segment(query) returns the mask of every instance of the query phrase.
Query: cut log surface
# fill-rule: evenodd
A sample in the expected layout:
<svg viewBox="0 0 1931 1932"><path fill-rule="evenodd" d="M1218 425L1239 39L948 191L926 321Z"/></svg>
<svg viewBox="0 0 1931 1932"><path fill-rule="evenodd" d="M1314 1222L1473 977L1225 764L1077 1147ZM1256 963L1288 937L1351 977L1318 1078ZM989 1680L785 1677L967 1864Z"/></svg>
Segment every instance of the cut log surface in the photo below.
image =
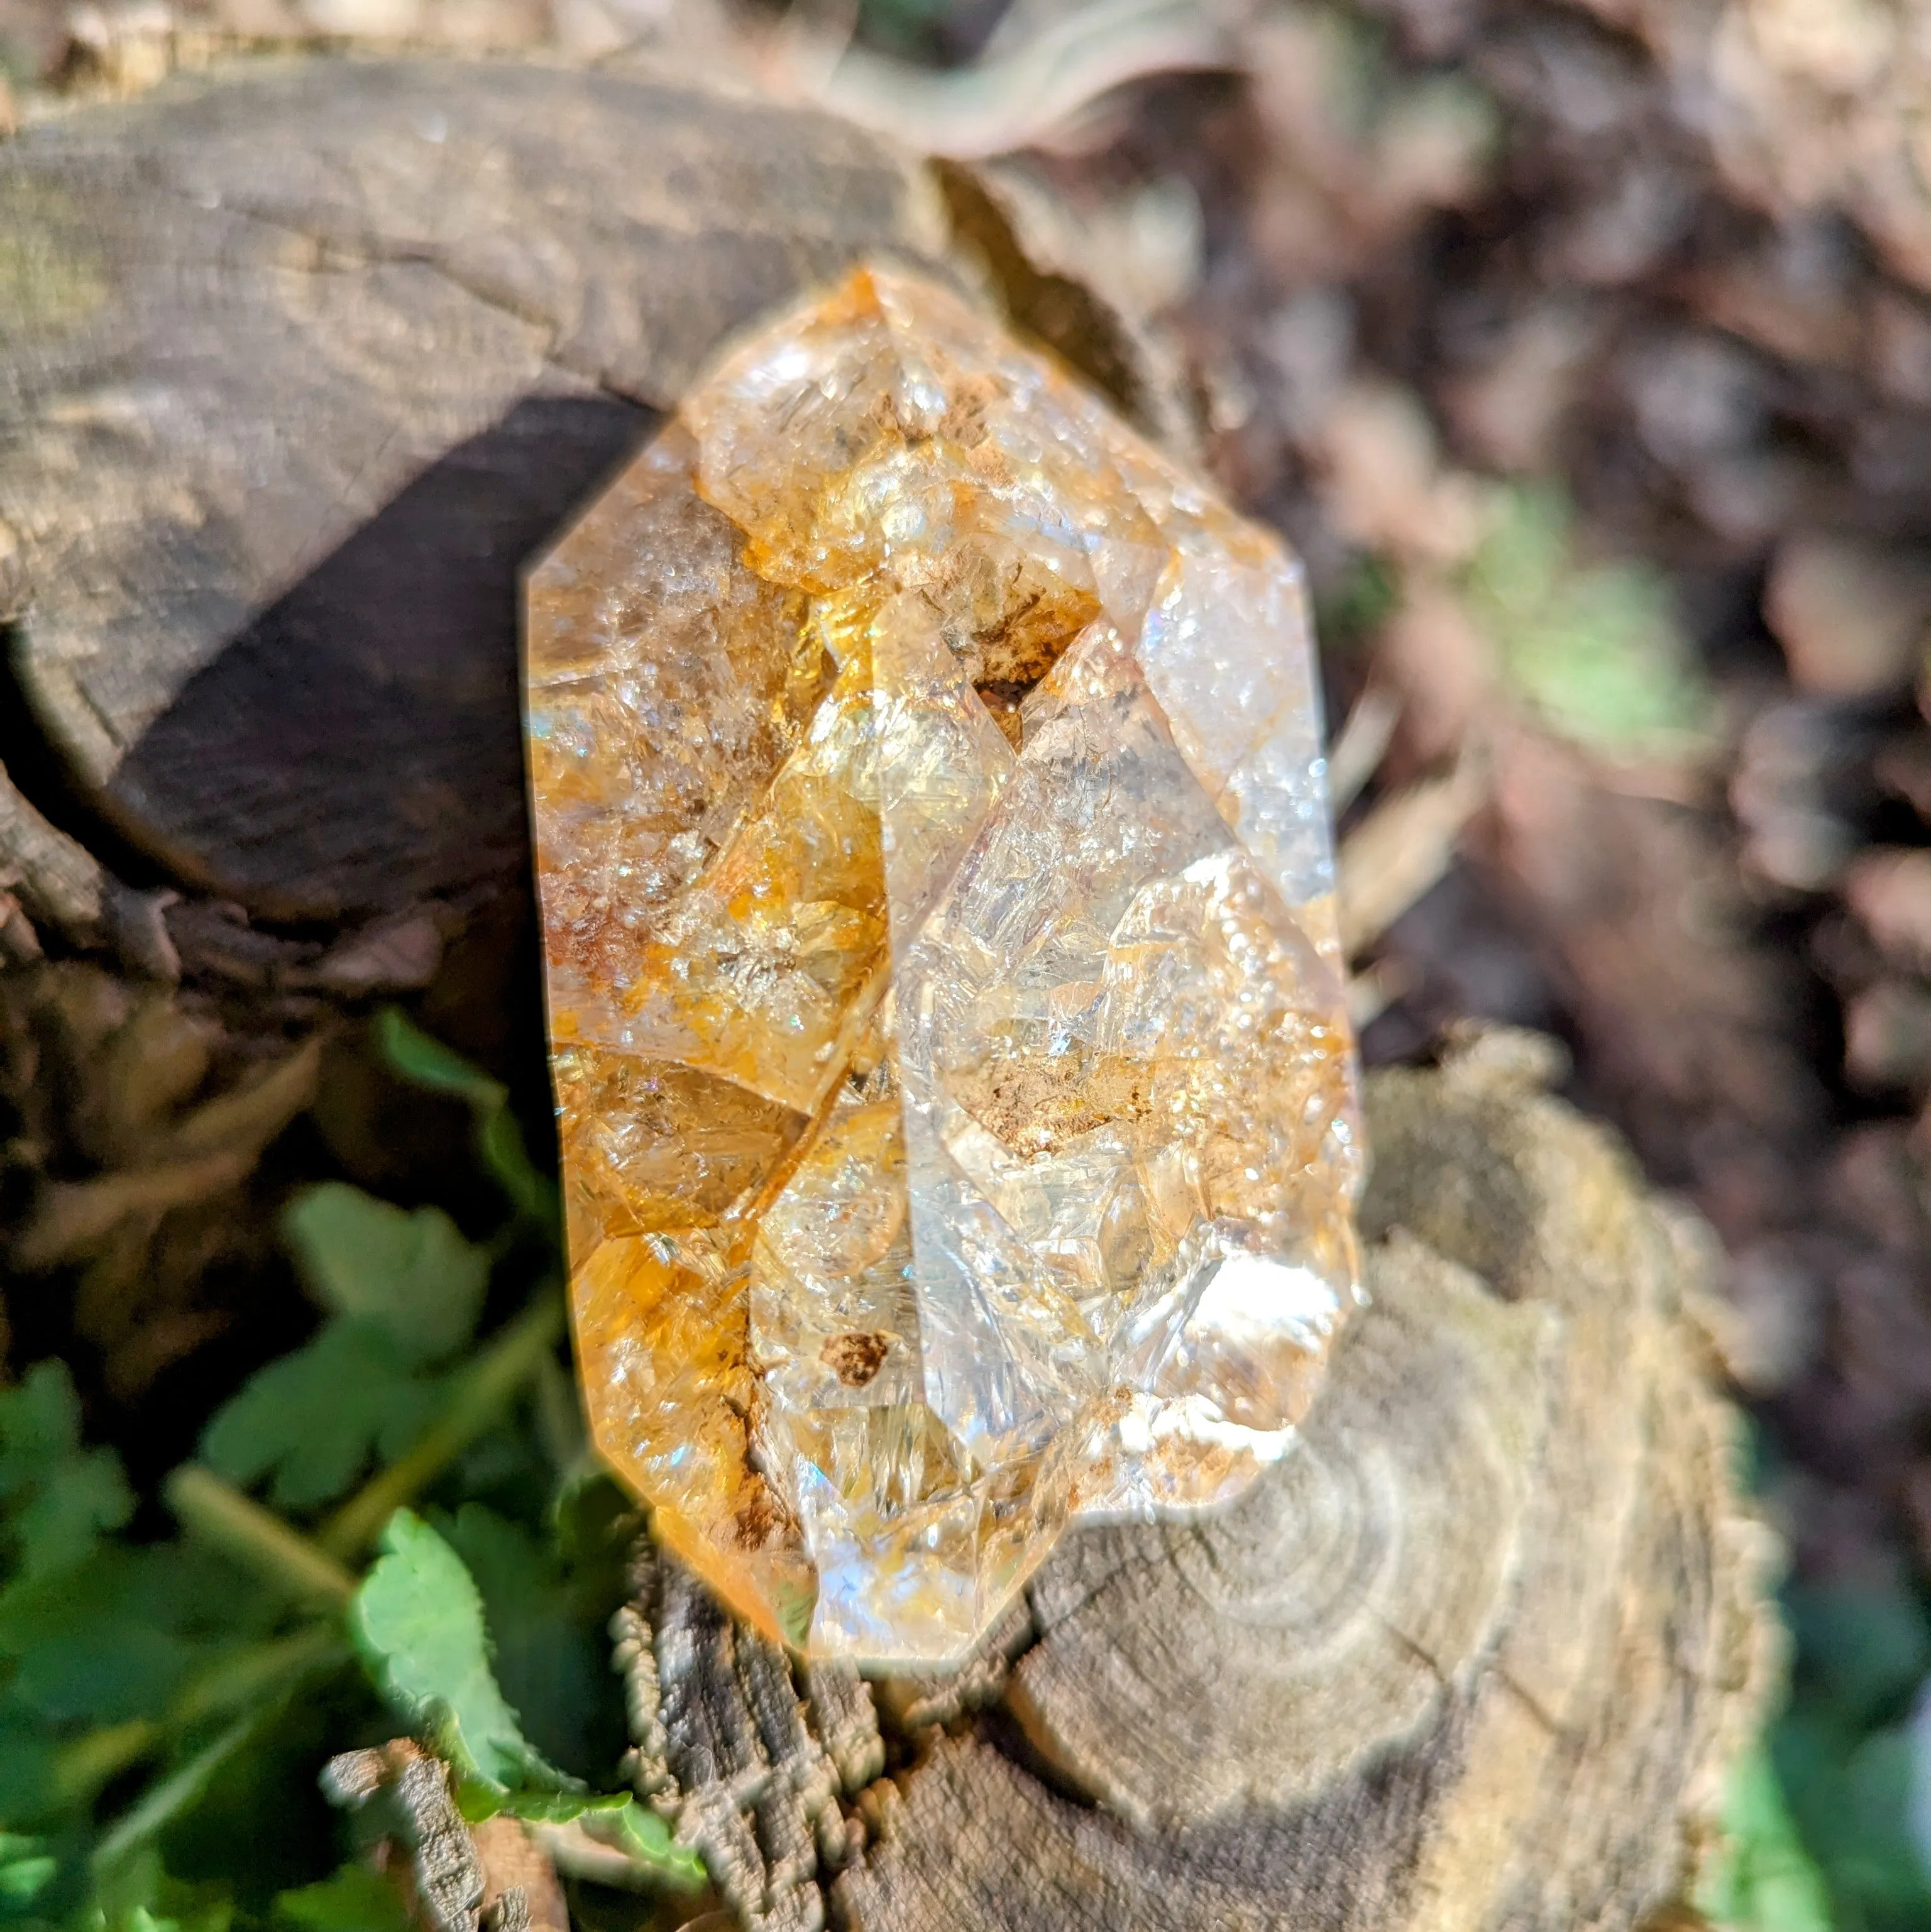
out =
<svg viewBox="0 0 1931 1932"><path fill-rule="evenodd" d="M1644 1928L1666 1922L1713 1840L1725 1772L1749 1736L1775 1659L1761 1601L1771 1540L1734 1496L1732 1414L1710 1393L1687 1307L1698 1295L1699 1245L1647 1196L1614 1138L1543 1090L1560 1054L1535 1036L1498 1032L1466 1040L1440 1070L1381 1072L1369 1085L1368 1306L1346 1336L1297 1448L1233 1509L1203 1520L1071 1534L961 1678L871 1686L898 1768L874 1783L885 1738L864 1749L848 1684L824 1672L799 1674L806 1725L772 1687L782 1659L659 1559L641 1580L623 1656L654 1655L632 1703L641 1778L747 1922L788 1932L830 1922L867 1932L1112 1932L1314 1927L1374 1932ZM866 1830L861 1844L827 1834L824 1796L839 1784Z"/></svg>
<svg viewBox="0 0 1931 1932"><path fill-rule="evenodd" d="M1680 1897L1771 1661L1760 1605L1767 1538L1733 1500L1731 1416L1707 1391L1683 1306L1696 1262L1608 1136L1539 1090L1538 1042L1503 1034L1471 1043L1441 1072L1381 1073L1370 1084L1369 1310L1346 1340L1299 1451L1232 1512L1201 1524L1091 1532L1069 1538L1031 1589L1037 1640L1014 1665L1004 1701L1031 1755L967 1732L937 1742L886 1810L881 1840L836 1888L848 1922L869 1928L1160 1927L1572 1928L1644 1926Z"/></svg>
<svg viewBox="0 0 1931 1932"><path fill-rule="evenodd" d="M521 874L525 854L516 674L517 569L639 440L732 328L870 250L935 262L945 242L937 190L921 172L838 122L758 104L729 104L616 77L517 65L263 61L224 76L183 76L142 103L80 111L0 147L0 230L34 272L0 278L0 561L11 556L13 678L93 805L176 878L271 920L335 921L467 892ZM86 893L20 830L9 854L39 916L86 916Z"/></svg>
<svg viewBox="0 0 1931 1932"><path fill-rule="evenodd" d="M254 62L36 126L0 152L0 598L11 620L0 754L62 778L36 804L0 777L0 887L70 940L119 938L130 970L174 970L191 937L269 993L297 982L351 998L435 974L443 914L528 893L516 676L516 575L737 326L863 253L884 250L1065 314L1065 282L969 244L997 212L983 196L950 203L922 167L822 117L683 93L635 78L509 65L321 61ZM1369 1289L1299 1448L1231 1511L1195 1523L1085 1531L1066 1540L981 1659L953 1681L873 1685L792 1666L668 1571L643 1577L623 1642L641 1786L670 1810L746 1920L890 1932L1195 1928L1641 1928L1682 1898L1767 1676L1763 1535L1734 1494L1728 1412L1709 1390L1693 1322L1698 1244L1647 1196L1610 1138L1545 1093L1552 1050L1518 1035L1467 1041L1440 1070L1380 1074L1370 1088ZM181 899L128 892L113 874L134 853Z"/></svg>

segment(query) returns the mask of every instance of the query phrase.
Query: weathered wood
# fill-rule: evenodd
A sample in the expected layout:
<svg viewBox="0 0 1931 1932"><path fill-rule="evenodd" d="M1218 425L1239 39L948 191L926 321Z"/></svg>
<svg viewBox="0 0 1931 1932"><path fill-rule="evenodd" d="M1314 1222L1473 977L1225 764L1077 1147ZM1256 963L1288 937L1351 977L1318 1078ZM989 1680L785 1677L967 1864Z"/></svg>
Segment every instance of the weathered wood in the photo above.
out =
<svg viewBox="0 0 1931 1932"><path fill-rule="evenodd" d="M24 734L49 740L87 816L157 862L174 886L233 901L259 921L339 923L527 885L516 673L516 575L738 325L865 254L885 252L956 277L1003 278L1014 308L1156 428L1179 416L1144 344L1109 303L1026 262L991 200L821 114L693 94L635 79L505 64L267 59L174 82L143 102L80 111L0 147L0 620L12 617L8 684L0 682L0 889L14 882L29 914L78 939L115 936L115 890L101 859L48 824L5 775ZM222 935L183 914L184 944L219 956Z"/></svg>
<svg viewBox="0 0 1931 1932"><path fill-rule="evenodd" d="M1347 1347L1347 1367L1299 1453L1228 1514L1182 1531L1087 1534L1072 1541L1032 1592L1040 1642L1017 1665L1008 1696L1029 1739L1061 1775L1144 1832L1180 1829L1246 1807L1290 1808L1320 1798L1437 1718L1444 1685L1463 1688L1490 1659L1512 1609L1544 1445L1549 1311L1533 1303L1511 1306L1426 1248L1401 1238L1371 1255L1371 1310Z"/></svg>
<svg viewBox="0 0 1931 1932"><path fill-rule="evenodd" d="M1769 1660L1759 1600L1767 1536L1733 1501L1729 1415L1704 1388L1682 1300L1694 1268L1607 1136L1541 1092L1522 1042L1501 1036L1476 1045L1440 1073L1384 1073L1371 1084L1371 1311L1344 1345L1299 1455L1234 1514L1197 1526L1092 1532L1069 1540L1032 1589L1038 1642L1017 1664L1007 1705L1075 1803L976 1735L938 1742L887 1812L884 1838L834 1893L856 1927L1640 1927L1680 1895Z"/></svg>
<svg viewBox="0 0 1931 1932"><path fill-rule="evenodd" d="M0 742L65 761L82 807L63 837L0 785L0 887L75 938L125 933L124 956L166 966L173 945L233 983L350 996L436 970L438 908L527 891L515 682L515 573L736 323L868 248L972 272L921 170L824 119L560 70L336 62L260 64L44 126L0 152L0 233L41 267L0 280L0 605L12 610L11 674L32 714L0 716ZM858 1686L800 1679L809 1721L794 1711L786 1669L678 1584L653 1582L623 1636L643 1791L687 1820L746 1916L909 1932L962 1927L1641 1927L1680 1894L1765 1671L1758 1598L1763 1539L1731 1494L1726 1413L1707 1392L1686 1301L1695 1258L1605 1137L1539 1090L1540 1048L1503 1036L1471 1044L1442 1072L1381 1076L1371 1098L1371 1308L1348 1336L1301 1450L1235 1511L1209 1522L1083 1532L1056 1555L991 1653L954 1686L879 1686L880 1744ZM89 823L148 853L189 898L129 897ZM343 940L236 925L215 894L265 921L377 922ZM1059 272L1006 292L1095 326ZM999 212L953 190L965 233ZM1089 364L1118 374L1119 340Z"/></svg>
<svg viewBox="0 0 1931 1932"><path fill-rule="evenodd" d="M1193 1523L1083 1532L1068 1538L1030 1586L1017 1634L1002 1631L949 1706L888 1683L873 1688L904 1769L861 1792L876 1756L840 1756L842 1789L872 1838L855 1862L845 1841L811 1868L799 1795L822 1802L828 1766L793 1718L773 1727L774 1652L707 1604L686 1578L650 1576L626 1634L626 1657L655 1656L650 1683L680 1684L641 1714L639 1789L671 1816L751 1924L815 1928L824 1888L833 1922L870 1932L1275 1927L1424 1928L1644 1927L1681 1898L1711 1833L1722 1776L1755 1718L1771 1659L1760 1598L1770 1540L1731 1492L1730 1414L1709 1394L1688 1316L1701 1264L1608 1137L1542 1091L1548 1043L1506 1034L1470 1040L1440 1072L1383 1073L1370 1084L1378 1159L1367 1205L1371 1306L1345 1339L1296 1452L1230 1512ZM809 1723L827 1738L849 1724L848 1700L800 1676Z"/></svg>
<svg viewBox="0 0 1931 1932"><path fill-rule="evenodd" d="M518 66L262 61L236 80L186 76L137 104L77 112L0 147L0 230L35 272L0 278L14 312L0 314L0 556L12 553L13 676L95 805L185 885L226 895L259 917L336 920L521 877L525 856L516 674L516 572L653 423L731 328L869 249L935 261L945 245L937 192L917 169L837 122L761 104L729 104L618 78ZM0 859L35 880L42 915L98 912L24 833Z"/></svg>

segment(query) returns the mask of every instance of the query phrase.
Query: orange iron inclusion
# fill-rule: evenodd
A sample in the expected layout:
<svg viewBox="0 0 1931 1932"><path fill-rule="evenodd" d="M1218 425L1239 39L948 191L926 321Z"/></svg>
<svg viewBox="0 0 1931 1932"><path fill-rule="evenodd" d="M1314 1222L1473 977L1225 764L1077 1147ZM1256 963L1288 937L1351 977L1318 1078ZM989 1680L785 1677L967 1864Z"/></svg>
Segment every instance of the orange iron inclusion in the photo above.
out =
<svg viewBox="0 0 1931 1932"><path fill-rule="evenodd" d="M1236 1496L1290 1446L1358 1287L1352 1210L1361 1165L1310 632L1298 564L1055 365L937 284L874 266L743 340L529 576L527 720L578 1363L595 1440L668 1544L750 1622L810 1654L878 1668L943 1669L971 1648L1071 1520L1185 1511Z"/></svg>

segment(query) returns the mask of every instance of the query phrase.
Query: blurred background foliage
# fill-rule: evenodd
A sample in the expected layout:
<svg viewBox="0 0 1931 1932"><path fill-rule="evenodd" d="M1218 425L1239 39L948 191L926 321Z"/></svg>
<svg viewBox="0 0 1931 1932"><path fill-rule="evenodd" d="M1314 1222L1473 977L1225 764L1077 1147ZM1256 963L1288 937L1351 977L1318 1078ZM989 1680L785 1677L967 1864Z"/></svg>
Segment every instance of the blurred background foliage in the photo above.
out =
<svg viewBox="0 0 1931 1932"><path fill-rule="evenodd" d="M1734 1786L1697 1903L1711 1922L1779 1932L1931 1926L1931 23L1914 0L0 0L1 122L142 89L228 49L350 42L635 62L821 103L983 169L1009 206L1059 208L1032 239L1142 328L1190 403L1201 460L1303 554L1324 635L1357 1013L1370 1061L1415 1057L1471 1014L1557 1031L1575 1054L1574 1097L1626 1132L1651 1174L1707 1219L1726 1256L1712 1341L1756 1429L1758 1493L1789 1548L1788 1697ZM608 1792L619 1747L600 1649L623 1506L586 1465L573 1397L556 1366L554 1215L540 1145L541 1058L452 994L429 994L415 1026L350 1006L320 1047L248 1035L192 967L179 992L131 987L78 962L50 962L0 883L0 1197L16 1378L0 1395L0 1915L43 1924L372 1928L382 1914L313 1784L320 1754L384 1735L395 1711L443 1726L471 1808L518 1807L634 1862L643 1906L572 1880L578 1918L599 1927L690 1910L691 1873ZM32 279L0 234L0 278ZM86 1620L53 1614L85 1579Z"/></svg>

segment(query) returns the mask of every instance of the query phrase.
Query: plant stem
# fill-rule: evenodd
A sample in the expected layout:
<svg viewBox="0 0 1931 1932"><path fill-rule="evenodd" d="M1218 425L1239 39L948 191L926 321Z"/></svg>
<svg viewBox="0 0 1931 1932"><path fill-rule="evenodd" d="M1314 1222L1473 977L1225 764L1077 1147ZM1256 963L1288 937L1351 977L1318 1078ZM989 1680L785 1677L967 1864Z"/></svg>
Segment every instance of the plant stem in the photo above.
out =
<svg viewBox="0 0 1931 1932"><path fill-rule="evenodd" d="M272 1703L244 1713L208 1744L167 1776L149 1787L129 1811L123 1814L95 1849L92 1862L96 1870L112 1864L126 1852L154 1834L197 1799L221 1767L249 1742L259 1727L277 1714L279 1707Z"/></svg>
<svg viewBox="0 0 1931 1932"><path fill-rule="evenodd" d="M338 1627L333 1622L311 1624L287 1636L266 1642L228 1660L218 1670L209 1672L191 1682L170 1707L169 1721L172 1726L185 1726L209 1715L243 1705L255 1697L317 1670L348 1663L352 1654Z"/></svg>
<svg viewBox="0 0 1931 1932"><path fill-rule="evenodd" d="M62 1748L56 1758L51 1783L56 1800L63 1806L87 1799L109 1780L157 1748L163 1736L161 1727L151 1719L140 1718L92 1730Z"/></svg>
<svg viewBox="0 0 1931 1932"><path fill-rule="evenodd" d="M116 1776L159 1748L172 1732L248 1702L322 1666L347 1661L350 1653L338 1630L329 1624L315 1624L225 1658L219 1666L191 1680L177 1696L163 1721L143 1718L91 1731L65 1746L57 1756L53 1780L56 1795L64 1804L85 1801Z"/></svg>
<svg viewBox="0 0 1931 1932"><path fill-rule="evenodd" d="M579 1820L564 1823L534 1822L527 1827L531 1837L548 1855L560 1874L634 1894L693 1890L706 1882L704 1869L688 1852L680 1854L685 1864L658 1864L633 1856L620 1848L592 1836Z"/></svg>
<svg viewBox="0 0 1931 1932"><path fill-rule="evenodd" d="M375 1539L395 1509L412 1502L469 1444L495 1421L504 1406L554 1349L563 1330L563 1307L560 1295L547 1288L540 1290L530 1306L501 1330L461 1376L449 1407L413 1448L369 1482L323 1524L316 1539L323 1550L340 1559L357 1556Z"/></svg>
<svg viewBox="0 0 1931 1932"><path fill-rule="evenodd" d="M190 1532L201 1537L277 1589L299 1600L324 1601L336 1607L347 1606L357 1580L338 1559L275 1515L197 1463L177 1467L166 1480L163 1492L173 1512Z"/></svg>

